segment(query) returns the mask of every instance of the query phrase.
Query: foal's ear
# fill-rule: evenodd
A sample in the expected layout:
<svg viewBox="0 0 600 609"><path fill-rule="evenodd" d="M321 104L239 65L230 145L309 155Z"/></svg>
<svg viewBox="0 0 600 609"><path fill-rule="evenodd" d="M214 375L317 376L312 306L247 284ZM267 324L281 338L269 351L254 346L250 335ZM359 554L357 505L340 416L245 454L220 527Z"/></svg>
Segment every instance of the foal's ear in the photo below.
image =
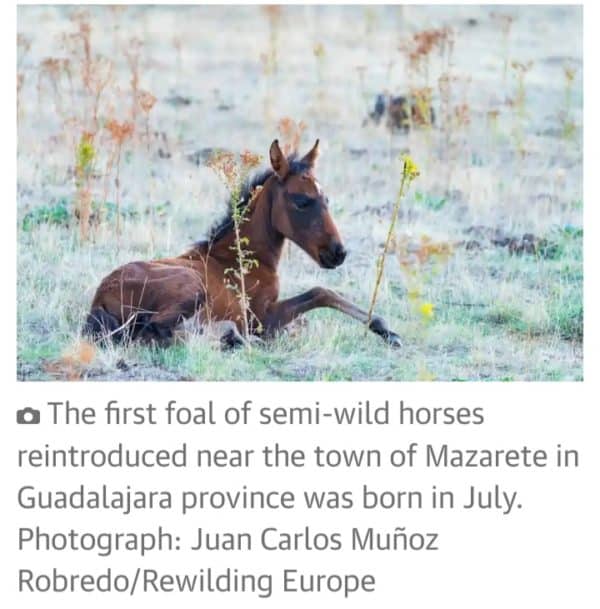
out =
<svg viewBox="0 0 600 609"><path fill-rule="evenodd" d="M285 155L281 150L277 138L271 145L269 153L272 168L280 180L285 180L289 172L289 163Z"/></svg>
<svg viewBox="0 0 600 609"><path fill-rule="evenodd" d="M317 139L313 147L303 158L301 162L307 165L311 168L313 168L320 153L319 146L319 139Z"/></svg>

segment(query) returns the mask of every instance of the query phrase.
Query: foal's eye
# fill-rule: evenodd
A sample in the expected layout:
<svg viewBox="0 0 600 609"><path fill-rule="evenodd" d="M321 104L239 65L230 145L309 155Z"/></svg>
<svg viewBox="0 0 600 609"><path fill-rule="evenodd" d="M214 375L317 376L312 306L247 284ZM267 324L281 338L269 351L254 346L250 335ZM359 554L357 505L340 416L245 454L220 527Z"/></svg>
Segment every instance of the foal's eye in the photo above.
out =
<svg viewBox="0 0 600 609"><path fill-rule="evenodd" d="M316 199L303 194L293 193L289 195L290 199L295 206L300 209L304 209L316 203Z"/></svg>

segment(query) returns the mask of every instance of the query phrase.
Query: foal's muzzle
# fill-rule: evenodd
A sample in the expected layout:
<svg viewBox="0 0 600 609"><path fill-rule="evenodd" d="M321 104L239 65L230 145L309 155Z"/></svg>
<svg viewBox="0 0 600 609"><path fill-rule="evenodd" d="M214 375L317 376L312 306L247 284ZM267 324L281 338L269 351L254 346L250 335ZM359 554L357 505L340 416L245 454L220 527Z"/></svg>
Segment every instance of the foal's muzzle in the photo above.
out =
<svg viewBox="0 0 600 609"><path fill-rule="evenodd" d="M344 261L348 252L341 243L338 242L327 248L320 250L319 255L319 262L323 268L332 269L341 265Z"/></svg>

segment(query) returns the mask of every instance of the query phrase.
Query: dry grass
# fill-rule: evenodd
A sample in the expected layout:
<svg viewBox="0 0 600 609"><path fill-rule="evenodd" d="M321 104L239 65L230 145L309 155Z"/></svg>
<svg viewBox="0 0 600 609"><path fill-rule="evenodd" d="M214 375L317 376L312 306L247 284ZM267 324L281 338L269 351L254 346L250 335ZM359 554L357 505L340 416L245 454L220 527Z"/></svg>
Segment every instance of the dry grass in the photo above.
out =
<svg viewBox="0 0 600 609"><path fill-rule="evenodd" d="M18 292L18 361L20 378L175 379L535 380L580 379L582 374L582 155L581 10L575 7L523 7L498 16L480 7L353 7L283 7L274 15L255 7L93 8L74 16L70 7L19 7ZM211 341L195 335L167 350L130 345L89 352L80 342L79 329L99 279L123 261L178 253L203 235L224 207L225 188L204 162L215 150L267 152L271 140L287 133L290 147L320 139L325 149L317 171L351 255L338 271L322 271L294 246L286 251L281 272L284 297L319 284L335 288L366 308L402 171L400 153L409 152L422 171L401 209L378 298L378 311L403 338L405 349L395 352L351 321L329 310L311 313L308 324L249 352L221 353ZM406 94L427 90L420 103L433 106L437 121L403 134L365 121L377 93ZM84 133L93 133L94 163L77 176L77 147ZM75 215L78 183L87 194L85 231ZM108 127L129 125L120 147ZM363 44L357 43L356 32L367 31Z"/></svg>

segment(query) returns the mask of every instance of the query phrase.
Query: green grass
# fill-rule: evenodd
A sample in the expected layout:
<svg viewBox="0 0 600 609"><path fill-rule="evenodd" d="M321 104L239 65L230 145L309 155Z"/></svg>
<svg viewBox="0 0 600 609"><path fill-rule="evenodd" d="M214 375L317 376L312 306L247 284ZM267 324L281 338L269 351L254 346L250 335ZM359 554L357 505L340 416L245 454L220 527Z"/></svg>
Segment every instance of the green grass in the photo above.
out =
<svg viewBox="0 0 600 609"><path fill-rule="evenodd" d="M581 234L563 243L561 258L547 259L528 255L512 256L504 249L494 248L480 252L457 251L449 264L436 272L423 272L425 297L435 303L435 318L426 324L408 305L402 280L390 261L379 309L405 341L403 349L393 350L358 324L335 311L319 310L308 315L308 325L247 350L224 352L204 336L192 335L167 349L142 345L116 346L100 353L85 373L90 378L169 378L187 380L423 380L556 380L581 378L581 341L583 333L581 275ZM77 341L78 329L88 308L90 295L101 271L84 260L104 259L103 271L119 263L119 259L137 257L132 253L116 255L108 243L79 246L66 228L49 224L21 234L19 285L19 330L18 357L23 378L52 378L43 365L60 357ZM328 284L365 303L370 286L344 277L342 273L332 273ZM303 254L294 251L285 266L301 265ZM287 292L299 291L284 277ZM309 271L305 271L301 284L310 280ZM140 228L131 222L129 230Z"/></svg>

